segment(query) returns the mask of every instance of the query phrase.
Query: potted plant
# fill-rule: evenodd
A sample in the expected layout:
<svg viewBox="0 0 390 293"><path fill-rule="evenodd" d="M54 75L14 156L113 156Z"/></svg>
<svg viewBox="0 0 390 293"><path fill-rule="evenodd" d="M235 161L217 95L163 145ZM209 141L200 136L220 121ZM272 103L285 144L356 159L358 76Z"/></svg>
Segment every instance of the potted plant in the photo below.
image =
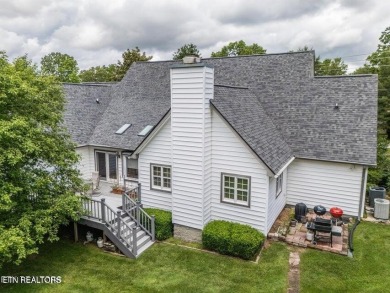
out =
<svg viewBox="0 0 390 293"><path fill-rule="evenodd" d="M294 209L291 209L290 216L290 225L291 227L295 227L297 223L297 220L295 218L295 214L293 210Z"/></svg>
<svg viewBox="0 0 390 293"><path fill-rule="evenodd" d="M121 186L117 183L113 184L111 187L112 189L112 193L117 194L122 194L124 191L123 187Z"/></svg>

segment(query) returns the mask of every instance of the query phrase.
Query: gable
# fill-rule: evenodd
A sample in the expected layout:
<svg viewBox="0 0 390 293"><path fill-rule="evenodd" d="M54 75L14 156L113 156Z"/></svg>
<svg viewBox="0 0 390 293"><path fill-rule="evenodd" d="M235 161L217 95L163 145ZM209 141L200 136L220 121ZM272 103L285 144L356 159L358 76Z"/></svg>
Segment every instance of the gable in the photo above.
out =
<svg viewBox="0 0 390 293"><path fill-rule="evenodd" d="M236 131L241 138L274 175L278 174L294 157L292 151L270 119L255 96L247 89L222 86L215 86L215 97L212 103L215 108L232 128Z"/></svg>

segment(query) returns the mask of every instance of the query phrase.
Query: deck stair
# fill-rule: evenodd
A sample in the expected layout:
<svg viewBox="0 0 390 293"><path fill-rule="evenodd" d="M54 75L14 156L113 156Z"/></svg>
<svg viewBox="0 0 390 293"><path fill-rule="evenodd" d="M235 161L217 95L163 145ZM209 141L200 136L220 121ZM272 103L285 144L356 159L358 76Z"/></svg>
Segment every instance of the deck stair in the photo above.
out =
<svg viewBox="0 0 390 293"><path fill-rule="evenodd" d="M141 204L132 199L125 193L122 196L122 205L119 210L115 211L106 203L104 198L97 200L87 197L81 198L84 214L79 221L80 224L103 230L105 234L118 248L125 256L132 258L136 258L155 242L155 221L154 216L149 216L143 209Z"/></svg>

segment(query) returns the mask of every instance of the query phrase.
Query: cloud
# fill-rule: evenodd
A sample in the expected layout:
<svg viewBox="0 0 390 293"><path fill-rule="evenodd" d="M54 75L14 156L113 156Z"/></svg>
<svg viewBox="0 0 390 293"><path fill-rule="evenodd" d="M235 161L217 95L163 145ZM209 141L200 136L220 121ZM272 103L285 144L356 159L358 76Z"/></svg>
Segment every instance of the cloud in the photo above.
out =
<svg viewBox="0 0 390 293"><path fill-rule="evenodd" d="M280 0L248 1L233 0L217 1L195 0L190 2L181 0L159 1L148 0L140 1L118 0L109 2L101 0L33 0L0 0L0 35L1 41L0 50L6 50L11 58L27 53L35 62L39 62L41 57L51 52L58 51L74 56L82 69L92 66L114 63L121 58L121 53L128 48L139 47L149 55L153 55L155 60L170 59L174 51L185 43L195 43L205 58L229 42L243 39L250 44L255 42L263 46L270 53L288 51L306 45L314 48L321 57L349 56L375 51L380 33L386 28L390 3L379 0L370 1L356 0L316 1L298 0L284 1ZM347 61L353 66L363 63L364 55L360 60L347 57Z"/></svg>

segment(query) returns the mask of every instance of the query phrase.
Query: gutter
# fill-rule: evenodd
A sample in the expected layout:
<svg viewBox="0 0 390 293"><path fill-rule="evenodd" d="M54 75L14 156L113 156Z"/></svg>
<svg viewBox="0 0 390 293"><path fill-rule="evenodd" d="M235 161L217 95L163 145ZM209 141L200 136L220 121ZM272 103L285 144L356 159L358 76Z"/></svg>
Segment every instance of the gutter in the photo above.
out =
<svg viewBox="0 0 390 293"><path fill-rule="evenodd" d="M363 212L363 206L365 191L366 187L367 171L367 166L363 167L362 177L361 186L360 198L359 207L358 217L355 223L351 229L349 230L348 241L348 256L352 258L353 256L354 249L353 242L353 238L356 227L360 224L361 220L361 215Z"/></svg>
<svg viewBox="0 0 390 293"><path fill-rule="evenodd" d="M278 173L274 175L274 177L275 179L281 175L279 174L282 174L285 169L295 160L295 157L293 156L279 171L280 172L276 172Z"/></svg>

